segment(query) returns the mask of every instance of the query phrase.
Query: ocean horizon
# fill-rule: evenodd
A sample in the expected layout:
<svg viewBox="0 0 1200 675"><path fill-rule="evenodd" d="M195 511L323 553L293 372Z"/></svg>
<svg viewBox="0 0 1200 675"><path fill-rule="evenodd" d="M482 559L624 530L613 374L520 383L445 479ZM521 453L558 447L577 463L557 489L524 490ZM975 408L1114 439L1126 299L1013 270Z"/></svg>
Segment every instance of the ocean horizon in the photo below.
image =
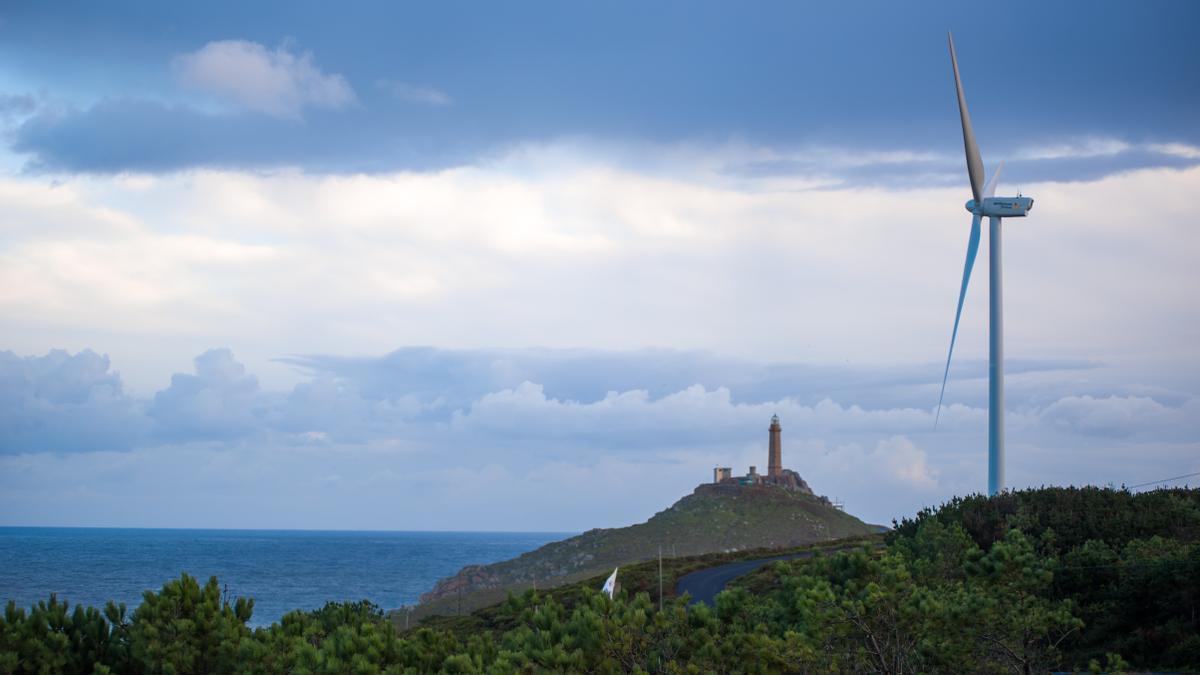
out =
<svg viewBox="0 0 1200 675"><path fill-rule="evenodd" d="M124 602L131 613L141 602L145 591L155 591L184 572L204 582L214 575L230 595L254 598L253 626L274 623L290 610L314 610L329 601L368 600L387 610L413 604L440 579L456 573L465 565L489 563L508 559L575 533L426 531L64 527L2 526L0 530L0 599L26 608L55 594L60 600L101 608L107 601Z"/></svg>

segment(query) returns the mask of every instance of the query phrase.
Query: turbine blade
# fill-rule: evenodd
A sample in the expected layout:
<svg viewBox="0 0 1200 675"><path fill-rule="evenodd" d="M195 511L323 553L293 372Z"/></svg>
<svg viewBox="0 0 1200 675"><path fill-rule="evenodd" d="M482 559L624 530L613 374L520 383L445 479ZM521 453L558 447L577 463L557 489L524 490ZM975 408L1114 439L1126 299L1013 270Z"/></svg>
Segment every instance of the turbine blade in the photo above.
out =
<svg viewBox="0 0 1200 675"><path fill-rule="evenodd" d="M940 417L940 413L942 406L949 368L970 276L979 247L981 228L981 216L977 214L973 217L963 275L951 339L935 421L935 429Z"/></svg>
<svg viewBox="0 0 1200 675"><path fill-rule="evenodd" d="M961 121L968 172L973 196L977 204L982 198L982 188L984 173L983 165L973 131L959 72L952 36L948 32L949 47L954 75Z"/></svg>
<svg viewBox="0 0 1200 675"><path fill-rule="evenodd" d="M996 167L992 175L987 182L984 191L984 198L989 198L994 197L999 178L1004 165L1003 159Z"/></svg>

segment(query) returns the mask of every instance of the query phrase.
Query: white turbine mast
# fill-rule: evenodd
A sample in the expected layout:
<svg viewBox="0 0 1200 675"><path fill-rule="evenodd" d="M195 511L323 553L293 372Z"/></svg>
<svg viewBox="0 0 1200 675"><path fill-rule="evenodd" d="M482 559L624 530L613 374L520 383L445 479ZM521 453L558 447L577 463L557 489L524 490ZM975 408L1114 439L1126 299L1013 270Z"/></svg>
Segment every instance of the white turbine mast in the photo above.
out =
<svg viewBox="0 0 1200 675"><path fill-rule="evenodd" d="M973 215L960 291L935 422L940 418L950 364L967 288L979 245L982 217L989 217L989 401L988 424L988 495L995 495L1005 488L1004 463L1004 408L1002 258L1002 219L1006 217L1025 217L1032 207L1034 199L1022 196L1007 198L994 196L1003 162L999 164L985 185L983 164L970 119L959 70L952 36L948 34L949 48L961 122L968 175L973 198L967 202L966 209Z"/></svg>

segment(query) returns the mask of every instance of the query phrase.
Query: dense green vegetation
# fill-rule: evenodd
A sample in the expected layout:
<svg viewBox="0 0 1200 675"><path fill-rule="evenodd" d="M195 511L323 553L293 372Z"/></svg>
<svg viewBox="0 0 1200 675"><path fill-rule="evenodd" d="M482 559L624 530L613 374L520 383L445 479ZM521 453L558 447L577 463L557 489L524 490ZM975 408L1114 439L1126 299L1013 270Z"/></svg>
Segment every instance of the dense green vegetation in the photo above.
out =
<svg viewBox="0 0 1200 675"><path fill-rule="evenodd" d="M897 524L885 547L872 547L772 565L718 596L717 607L685 609L683 598L669 599L661 612L638 574L614 601L597 593L594 582L545 594L528 591L462 623L400 632L370 603L331 604L315 612L294 612L267 628L249 629L252 601L222 597L215 579L202 586L187 575L146 596L133 615L111 604L102 612L50 600L25 611L10 604L0 622L0 672L253 672L523 672L544 671L635 672L1045 672L1049 670L1200 670L1200 490L1167 490L1138 494L1115 490L1055 488L960 499Z"/></svg>

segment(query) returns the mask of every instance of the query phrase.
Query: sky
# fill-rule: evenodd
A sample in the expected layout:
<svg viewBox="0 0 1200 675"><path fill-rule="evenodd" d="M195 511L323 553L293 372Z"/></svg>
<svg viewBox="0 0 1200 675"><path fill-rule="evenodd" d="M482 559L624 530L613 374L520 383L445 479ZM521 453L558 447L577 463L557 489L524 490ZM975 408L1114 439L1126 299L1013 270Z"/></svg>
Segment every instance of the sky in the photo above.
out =
<svg viewBox="0 0 1200 675"><path fill-rule="evenodd" d="M769 417L782 418L784 464L855 515L880 524L987 486L987 239L973 273L939 423L934 422L971 217L962 206L970 196L945 34L952 30L986 171L1005 161L998 193L1033 196L1034 210L1004 224L1007 469L1010 486L1138 484L1200 471L1200 236L1192 198L1200 189L1200 5L1157 0L1139 3L630 3L195 3L5 3L0 8L0 525L427 530L577 531L639 523L712 477L713 466L764 467Z"/></svg>

